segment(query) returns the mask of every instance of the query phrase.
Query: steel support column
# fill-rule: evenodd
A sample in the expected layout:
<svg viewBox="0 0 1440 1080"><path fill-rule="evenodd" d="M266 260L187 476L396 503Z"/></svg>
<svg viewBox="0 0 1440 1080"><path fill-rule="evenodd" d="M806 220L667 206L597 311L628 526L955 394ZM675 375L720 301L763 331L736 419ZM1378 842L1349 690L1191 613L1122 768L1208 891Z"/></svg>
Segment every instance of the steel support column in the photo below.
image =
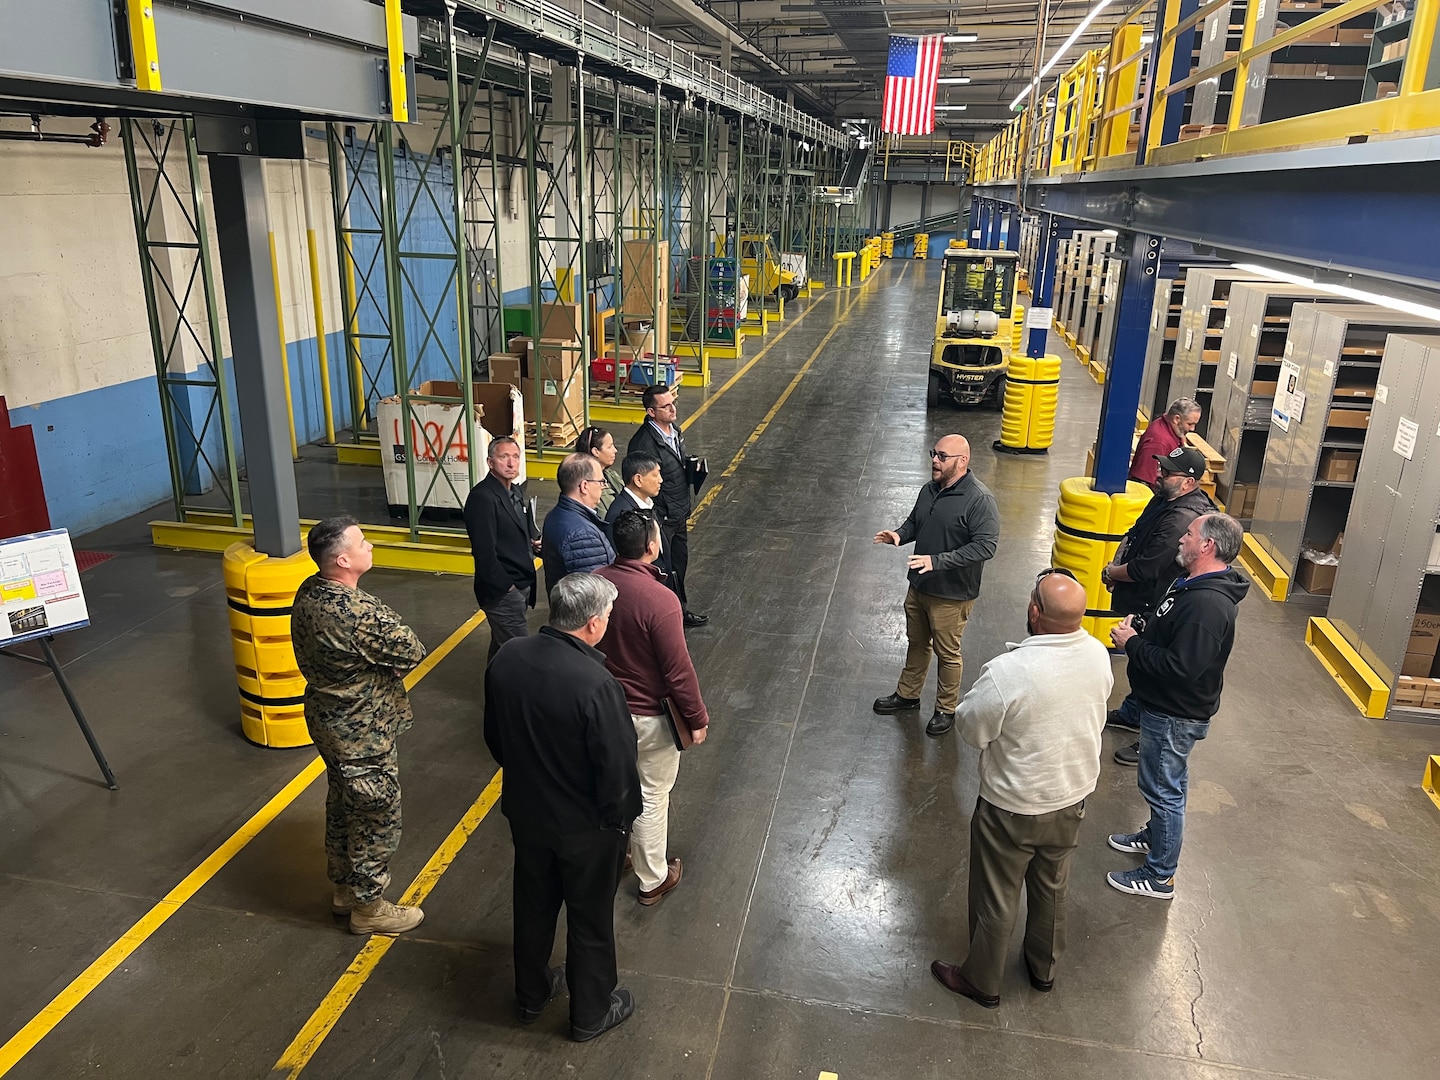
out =
<svg viewBox="0 0 1440 1080"><path fill-rule="evenodd" d="M1062 227L1059 218L1052 214L1040 214L1039 219L1039 234L1036 264L1031 281L1031 303L1027 317L1028 328L1025 354L1033 359L1046 354L1048 333L1053 320L1053 309L1052 305L1057 266L1059 242L1073 231L1068 227Z"/></svg>
<svg viewBox="0 0 1440 1080"><path fill-rule="evenodd" d="M209 165L241 426L257 550L273 557L286 557L301 551L298 499L290 447L289 420L284 381L286 358L275 332L277 321L275 285L270 258L269 226L262 161L258 158L210 156Z"/></svg>
<svg viewBox="0 0 1440 1080"><path fill-rule="evenodd" d="M1021 211L1018 206L1011 206L1006 208L1004 230L1004 246L1007 251L1018 251L1020 247L1020 239Z"/></svg>
<svg viewBox="0 0 1440 1080"><path fill-rule="evenodd" d="M1117 238L1113 256L1123 262L1123 275L1115 335L1101 408L1095 459L1095 490L1113 494L1125 491L1156 286L1161 240L1158 236L1121 231Z"/></svg>

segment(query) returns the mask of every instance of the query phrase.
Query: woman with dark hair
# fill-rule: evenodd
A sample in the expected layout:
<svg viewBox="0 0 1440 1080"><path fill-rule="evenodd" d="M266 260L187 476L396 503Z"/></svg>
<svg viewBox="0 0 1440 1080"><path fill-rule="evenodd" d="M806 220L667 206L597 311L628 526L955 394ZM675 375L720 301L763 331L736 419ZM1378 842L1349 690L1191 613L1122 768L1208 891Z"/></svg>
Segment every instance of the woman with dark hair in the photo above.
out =
<svg viewBox="0 0 1440 1080"><path fill-rule="evenodd" d="M577 453L589 454L598 461L602 469L605 487L598 510L602 521L615 498L624 488L622 478L616 466L618 450L611 434L603 428L591 425L582 431L575 447Z"/></svg>

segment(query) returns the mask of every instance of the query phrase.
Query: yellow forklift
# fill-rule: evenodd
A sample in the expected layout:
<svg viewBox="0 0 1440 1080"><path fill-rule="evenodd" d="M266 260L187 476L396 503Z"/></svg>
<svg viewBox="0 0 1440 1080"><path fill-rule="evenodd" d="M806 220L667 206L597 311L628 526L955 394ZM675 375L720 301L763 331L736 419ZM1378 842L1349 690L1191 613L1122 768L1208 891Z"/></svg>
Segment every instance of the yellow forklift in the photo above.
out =
<svg viewBox="0 0 1440 1080"><path fill-rule="evenodd" d="M926 407L935 408L946 398L960 405L990 404L1002 408L1013 332L1018 252L1000 250L989 251L951 246L944 254L935 335L930 358Z"/></svg>

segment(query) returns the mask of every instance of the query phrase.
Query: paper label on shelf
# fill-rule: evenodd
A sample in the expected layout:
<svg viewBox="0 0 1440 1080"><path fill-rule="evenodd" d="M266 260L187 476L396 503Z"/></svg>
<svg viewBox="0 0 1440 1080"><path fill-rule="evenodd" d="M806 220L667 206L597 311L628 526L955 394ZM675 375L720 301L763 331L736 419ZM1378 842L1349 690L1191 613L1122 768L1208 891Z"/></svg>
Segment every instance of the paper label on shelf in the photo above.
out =
<svg viewBox="0 0 1440 1080"><path fill-rule="evenodd" d="M1194 328L1192 327L1187 328L1185 337L1184 348L1188 350L1192 347L1194 338Z"/></svg>
<svg viewBox="0 0 1440 1080"><path fill-rule="evenodd" d="M1159 329L1160 313L1158 309L1157 309L1152 312L1152 317L1151 328L1153 332Z"/></svg>
<svg viewBox="0 0 1440 1080"><path fill-rule="evenodd" d="M1229 352L1227 367L1227 376L1232 380L1236 377L1238 366L1238 354L1234 351Z"/></svg>
<svg viewBox="0 0 1440 1080"><path fill-rule="evenodd" d="M1334 376L1335 368L1334 362L1330 360L1326 360L1323 366L1324 375L1328 378Z"/></svg>
<svg viewBox="0 0 1440 1080"><path fill-rule="evenodd" d="M1034 329L1049 330L1053 320L1053 309L1049 307L1039 307L1031 306L1027 311L1025 325L1026 329Z"/></svg>
<svg viewBox="0 0 1440 1080"><path fill-rule="evenodd" d="M1388 387L1384 384L1377 384L1375 396L1375 404L1382 404L1388 401Z"/></svg>
<svg viewBox="0 0 1440 1080"><path fill-rule="evenodd" d="M1224 321L1223 328L1227 330L1231 327L1231 314L1227 313Z"/></svg>
<svg viewBox="0 0 1440 1080"><path fill-rule="evenodd" d="M1293 353L1293 343L1287 339L1284 350L1284 357L1290 357Z"/></svg>
<svg viewBox="0 0 1440 1080"><path fill-rule="evenodd" d="M1250 328L1250 337L1254 339L1258 338L1259 329L1258 324L1252 324Z"/></svg>
<svg viewBox="0 0 1440 1080"><path fill-rule="evenodd" d="M1401 416L1398 422L1396 435L1393 446L1393 451L1407 460L1412 460L1419 430L1418 423L1414 420Z"/></svg>
<svg viewBox="0 0 1440 1080"><path fill-rule="evenodd" d="M1290 419L1297 423L1302 421L1306 402L1308 396L1302 391L1297 391L1291 394L1291 410Z"/></svg>

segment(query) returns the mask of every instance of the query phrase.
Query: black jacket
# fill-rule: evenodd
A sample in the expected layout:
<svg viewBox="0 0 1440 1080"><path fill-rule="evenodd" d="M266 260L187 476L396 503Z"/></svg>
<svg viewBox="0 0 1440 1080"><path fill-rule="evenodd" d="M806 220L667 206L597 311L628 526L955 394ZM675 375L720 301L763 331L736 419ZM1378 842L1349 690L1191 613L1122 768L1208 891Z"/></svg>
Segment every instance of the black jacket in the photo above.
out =
<svg viewBox="0 0 1440 1080"><path fill-rule="evenodd" d="M520 493L522 511L517 514L510 495L492 472L478 482L468 495L464 510L464 518L475 564L474 590L477 602L483 608L501 599L513 586L526 595L528 605L534 607L536 600L536 574L532 542L539 534L530 518L523 485L511 486Z"/></svg>
<svg viewBox="0 0 1440 1080"><path fill-rule="evenodd" d="M674 428L678 440L679 454L672 450L653 425L647 420L632 437L628 445L627 453L644 453L660 461L662 484L660 492L655 501L655 509L662 525L673 528L687 520L692 506L692 495L686 463L688 452L678 425Z"/></svg>
<svg viewBox="0 0 1440 1080"><path fill-rule="evenodd" d="M1238 605L1248 591L1248 583L1233 567L1220 572L1175 581L1147 621L1144 631L1126 644L1129 686L1139 702L1157 712L1197 720L1207 720L1217 712L1223 684L1223 671L1233 645Z"/></svg>
<svg viewBox="0 0 1440 1080"><path fill-rule="evenodd" d="M1161 493L1153 497L1129 531L1117 552L1116 561L1125 565L1133 581L1117 583L1112 590L1111 610L1121 614L1139 613L1155 607L1164 596L1170 584L1183 573L1177 562L1179 540L1196 517L1217 511L1215 505L1203 491L1198 489L1170 501Z"/></svg>
<svg viewBox="0 0 1440 1080"><path fill-rule="evenodd" d="M508 640L485 671L484 735L487 746L504 773L501 808L515 832L555 837L602 829L627 829L642 810L637 764L637 738L623 690L605 666L603 654L574 637L544 625L536 635Z"/></svg>
<svg viewBox="0 0 1440 1080"><path fill-rule="evenodd" d="M969 600L978 597L983 563L995 555L999 537L999 516L994 496L973 473L967 471L956 483L942 490L938 481L933 481L923 487L910 514L897 531L902 545L915 541L914 554L931 554L934 568L930 572L909 571L909 582L919 592L948 599Z"/></svg>

